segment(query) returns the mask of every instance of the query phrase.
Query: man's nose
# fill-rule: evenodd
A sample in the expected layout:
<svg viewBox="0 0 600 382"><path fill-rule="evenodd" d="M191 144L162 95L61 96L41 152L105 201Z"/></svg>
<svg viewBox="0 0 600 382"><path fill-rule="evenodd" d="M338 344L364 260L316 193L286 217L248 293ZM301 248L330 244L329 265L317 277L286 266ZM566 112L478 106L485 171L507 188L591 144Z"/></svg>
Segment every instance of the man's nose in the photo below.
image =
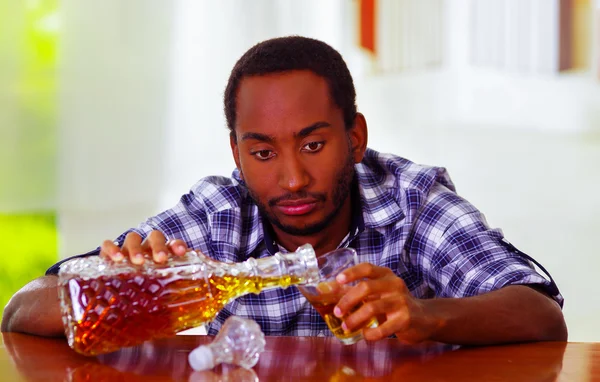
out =
<svg viewBox="0 0 600 382"><path fill-rule="evenodd" d="M280 169L279 182L280 187L291 192L297 192L308 186L310 181L310 177L305 167L300 158L297 158L294 154L286 157Z"/></svg>

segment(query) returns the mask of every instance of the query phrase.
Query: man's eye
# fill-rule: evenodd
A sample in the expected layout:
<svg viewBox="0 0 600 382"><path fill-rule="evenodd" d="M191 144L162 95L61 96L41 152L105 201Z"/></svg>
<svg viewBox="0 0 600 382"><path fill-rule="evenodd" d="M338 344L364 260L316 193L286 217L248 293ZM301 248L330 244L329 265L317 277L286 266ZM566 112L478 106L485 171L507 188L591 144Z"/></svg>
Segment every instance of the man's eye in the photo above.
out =
<svg viewBox="0 0 600 382"><path fill-rule="evenodd" d="M271 150L260 150L252 153L257 159L262 160L266 160L271 158L275 155L274 154Z"/></svg>
<svg viewBox="0 0 600 382"><path fill-rule="evenodd" d="M303 146L303 148L305 151L312 152L316 152L320 150L322 148L324 143L322 142L311 142Z"/></svg>

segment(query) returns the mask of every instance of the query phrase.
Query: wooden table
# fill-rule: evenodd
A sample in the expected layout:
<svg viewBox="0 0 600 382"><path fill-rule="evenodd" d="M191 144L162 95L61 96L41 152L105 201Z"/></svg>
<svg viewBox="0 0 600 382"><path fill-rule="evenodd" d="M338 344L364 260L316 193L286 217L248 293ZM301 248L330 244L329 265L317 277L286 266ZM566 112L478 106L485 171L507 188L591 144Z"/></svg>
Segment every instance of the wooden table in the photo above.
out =
<svg viewBox="0 0 600 382"><path fill-rule="evenodd" d="M195 372L187 365L187 355L196 346L211 342L212 336L180 336L146 343L140 346L97 357L84 357L71 350L63 339L50 339L14 333L3 333L0 351L0 381L7 381L250 381L394 381L600 381L600 344L572 343L538 343L477 348L457 348L438 344L428 344L417 346L405 346L394 340L385 340L374 343L361 342L350 346L341 345L333 338L297 337L267 337L267 348L261 355L259 363L251 371L231 366L220 366L208 372Z"/></svg>

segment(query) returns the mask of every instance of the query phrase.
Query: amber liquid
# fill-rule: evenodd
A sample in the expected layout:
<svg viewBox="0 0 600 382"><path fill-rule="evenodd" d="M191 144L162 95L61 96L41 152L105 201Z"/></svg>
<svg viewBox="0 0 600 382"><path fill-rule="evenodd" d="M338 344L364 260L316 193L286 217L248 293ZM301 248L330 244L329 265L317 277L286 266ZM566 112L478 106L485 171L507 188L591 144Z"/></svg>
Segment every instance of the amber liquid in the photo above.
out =
<svg viewBox="0 0 600 382"><path fill-rule="evenodd" d="M195 280L183 279L176 276L165 276L130 274L123 274L116 276L103 276L93 279L75 278L61 286L60 292L63 296L63 315L66 325L69 343L74 350L85 355L94 355L114 351L124 347L134 346L151 339L171 336L178 332L212 320L223 307L232 299L248 293L258 293L265 288L284 287L302 282L300 278L287 276L266 278L254 277L213 276L207 279L202 278Z"/></svg>
<svg viewBox="0 0 600 382"><path fill-rule="evenodd" d="M354 331L345 330L342 328L343 318L339 318L333 314L333 311L337 302L324 303L324 302L313 301L312 304L315 309L322 317L328 326L331 332L344 344L351 344L357 342L362 339L362 328L358 330ZM369 327L370 328L377 327L378 323L377 319L375 318L368 322L365 328ZM346 315L346 316L358 310L363 305L359 305Z"/></svg>

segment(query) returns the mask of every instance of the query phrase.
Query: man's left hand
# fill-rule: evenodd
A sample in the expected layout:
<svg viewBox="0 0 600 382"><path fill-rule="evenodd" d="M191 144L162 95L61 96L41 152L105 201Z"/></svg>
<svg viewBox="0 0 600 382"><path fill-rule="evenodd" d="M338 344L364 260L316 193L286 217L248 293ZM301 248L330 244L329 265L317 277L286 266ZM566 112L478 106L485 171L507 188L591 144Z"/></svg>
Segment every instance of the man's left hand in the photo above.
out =
<svg viewBox="0 0 600 382"><path fill-rule="evenodd" d="M363 329L363 335L366 340L374 341L382 339L394 334L402 341L409 344L413 344L430 339L443 325L443 320L437 317L428 309L427 300L416 299L410 293L404 281L393 273L391 269L374 265L369 263L362 263L341 273L336 279L341 285L357 281L359 282L340 299L333 313L339 317L344 317L345 330L354 331L364 326L374 317L378 319L380 325L375 328L367 328ZM363 302L362 306L351 314L347 314Z"/></svg>

